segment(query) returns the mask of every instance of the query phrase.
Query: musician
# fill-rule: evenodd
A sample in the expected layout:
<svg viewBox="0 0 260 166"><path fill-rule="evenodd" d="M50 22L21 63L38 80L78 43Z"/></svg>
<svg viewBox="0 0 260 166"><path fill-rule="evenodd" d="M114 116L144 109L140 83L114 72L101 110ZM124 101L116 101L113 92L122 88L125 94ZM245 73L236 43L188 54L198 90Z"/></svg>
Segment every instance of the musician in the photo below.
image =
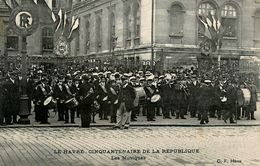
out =
<svg viewBox="0 0 260 166"><path fill-rule="evenodd" d="M212 96L212 100L211 105L209 109L209 117L212 118L217 118L216 114L217 112L218 118L221 114L221 101L220 99L221 91L219 83L219 81L214 81L212 84L211 89L212 87L213 92Z"/></svg>
<svg viewBox="0 0 260 166"><path fill-rule="evenodd" d="M8 77L3 86L5 99L4 102L4 110L6 110L5 113L5 120L6 124L18 123L17 122L17 116L19 112L20 100L19 86L18 77L16 72L10 72L7 77Z"/></svg>
<svg viewBox="0 0 260 166"><path fill-rule="evenodd" d="M199 89L200 86L198 80L196 79L196 75L193 75L191 79L191 81L188 85L190 93L190 95L189 99L190 103L189 104L190 106L189 111L190 109L190 114L191 118L196 118L197 110L198 97Z"/></svg>
<svg viewBox="0 0 260 166"><path fill-rule="evenodd" d="M134 106L134 100L136 96L135 91L131 84L130 85L128 79L125 75L124 77L122 77L123 84L121 88L121 90L119 94L119 107L117 111L117 124L113 127L116 128L121 128L123 125L124 129L128 129L130 125L131 111L133 110Z"/></svg>
<svg viewBox="0 0 260 166"><path fill-rule="evenodd" d="M111 102L110 107L110 117L111 115L110 123L116 123L116 116L118 105L118 96L120 88L120 87L117 83L116 85L116 80L112 79L108 81L108 94L110 102Z"/></svg>
<svg viewBox="0 0 260 166"><path fill-rule="evenodd" d="M93 107L91 107L94 101L95 94L94 93L94 85L89 82L89 77L87 74L83 74L85 75L82 75L82 84L79 85L79 90L78 95L80 100L79 101L79 107L78 107L81 117L81 126L84 127L90 127L91 118L92 108Z"/></svg>
<svg viewBox="0 0 260 166"><path fill-rule="evenodd" d="M154 77L155 76L149 76L147 79L147 86L144 87L145 93L146 91L147 98L146 102L147 106L147 121L155 121L155 104L151 102L151 100L152 96L156 94L155 91L156 93L156 87L153 85L152 85Z"/></svg>
<svg viewBox="0 0 260 166"><path fill-rule="evenodd" d="M201 85L199 89L199 95L197 109L198 107L198 112L201 117L200 118L200 124L204 124L209 122L208 115L208 111L211 103L212 97L211 99L212 92L212 88L210 87L211 81L212 80L208 80L206 78L202 84L201 82Z"/></svg>
<svg viewBox="0 0 260 166"><path fill-rule="evenodd" d="M35 97L35 99L37 107L36 111L37 117L40 122L40 124L51 124L48 121L48 108L44 106L44 102L50 95L51 97L51 88L48 84L48 80L47 77L43 76L36 88Z"/></svg>
<svg viewBox="0 0 260 166"><path fill-rule="evenodd" d="M72 98L76 97L77 91L77 87L76 89L74 83L73 85L73 80L71 76L69 75L68 74L65 78L64 88L65 93L65 97L66 101L70 100ZM70 115L71 123L75 123L75 111L76 111L75 107L73 108L69 108L65 106L65 123L69 123L69 112L70 110Z"/></svg>
<svg viewBox="0 0 260 166"><path fill-rule="evenodd" d="M65 100L65 96L64 81L62 76L59 76L58 78L58 82L54 87L54 97L57 101L58 117L58 121L63 121L65 120L64 115L65 103L64 105Z"/></svg>
<svg viewBox="0 0 260 166"><path fill-rule="evenodd" d="M29 100L28 105L29 113L31 114L32 105L33 95L34 89L34 85L35 83L33 79L33 75L31 74L30 74L27 79L27 94L29 99L27 100Z"/></svg>
<svg viewBox="0 0 260 166"><path fill-rule="evenodd" d="M74 79L74 84L73 88L74 86L74 91L76 91L76 95L79 91L79 87L81 83L81 80L79 76L76 76ZM77 107L75 107L76 111L76 115L78 119L80 114L79 112L78 105ZM77 95L76 96L77 98Z"/></svg>
<svg viewBox="0 0 260 166"><path fill-rule="evenodd" d="M227 124L226 120L229 119L230 121L230 123L235 123L233 118L235 115L235 111L238 111L236 110L237 94L236 87L235 83L236 84L234 80L230 81L229 80L228 84L226 88L227 101L226 103L227 109L224 111L226 111L223 116L225 124L226 122Z"/></svg>
<svg viewBox="0 0 260 166"><path fill-rule="evenodd" d="M184 116L187 104L186 101L187 103L187 93L185 87L186 89L185 83L180 79L174 84L173 93L175 97L176 114L176 119L182 118L180 119L187 119Z"/></svg>
<svg viewBox="0 0 260 166"><path fill-rule="evenodd" d="M163 119L171 119L170 115L171 107L171 95L173 94L170 94L171 90L171 86L170 81L171 77L167 76L160 82L159 90L162 100L162 105L163 109L162 107L163 113Z"/></svg>
<svg viewBox="0 0 260 166"><path fill-rule="evenodd" d="M162 116L161 113L162 105L161 101L162 102L160 99L159 101L155 103L155 112L156 116ZM155 88L156 94L160 94L159 89L159 84L158 86L159 79L158 75L155 75L154 80L152 84Z"/></svg>
<svg viewBox="0 0 260 166"><path fill-rule="evenodd" d="M108 117L109 107L110 103L108 97L108 92L107 88L108 89L106 81L107 81L105 77L102 75L100 79L100 82L98 86L97 85L98 101L100 104L100 109L99 114L100 120L108 120L108 119L107 115Z"/></svg>

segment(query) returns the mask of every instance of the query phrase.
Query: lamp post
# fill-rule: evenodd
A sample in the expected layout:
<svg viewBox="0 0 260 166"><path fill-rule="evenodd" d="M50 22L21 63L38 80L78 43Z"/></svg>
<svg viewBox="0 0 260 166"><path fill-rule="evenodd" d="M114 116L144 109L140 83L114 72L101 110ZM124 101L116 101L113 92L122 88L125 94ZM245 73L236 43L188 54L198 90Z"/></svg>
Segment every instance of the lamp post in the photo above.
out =
<svg viewBox="0 0 260 166"><path fill-rule="evenodd" d="M24 0L21 6L16 7L11 13L9 20L9 24L10 26L19 37L18 46L19 44L19 51L21 58L21 65L22 63L21 70L22 77L21 84L20 109L19 112L20 119L17 121L21 124L30 124L30 120L28 118L29 114L30 116L29 103L29 99L27 93L27 44L26 37L31 35L37 30L39 23L38 15L37 14L37 10L35 10L34 6L31 6L29 0Z"/></svg>
<svg viewBox="0 0 260 166"><path fill-rule="evenodd" d="M21 84L21 88L20 105L20 109L19 114L20 118L18 122L18 123L23 124L30 124L30 119L29 121L28 117L30 113L29 107L28 107L30 103L29 104L29 99L27 93L27 77L26 79L27 73L27 53L26 44L27 46L26 36L19 36L19 51L21 58L22 69L21 71L22 77Z"/></svg>

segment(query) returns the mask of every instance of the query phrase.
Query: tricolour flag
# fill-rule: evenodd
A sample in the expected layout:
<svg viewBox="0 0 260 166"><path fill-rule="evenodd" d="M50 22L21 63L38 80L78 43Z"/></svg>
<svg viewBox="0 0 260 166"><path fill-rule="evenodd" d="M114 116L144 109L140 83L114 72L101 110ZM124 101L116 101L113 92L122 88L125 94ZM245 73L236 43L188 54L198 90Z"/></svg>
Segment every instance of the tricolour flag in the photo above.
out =
<svg viewBox="0 0 260 166"><path fill-rule="evenodd" d="M68 38L69 40L72 36L73 30L74 32L77 28L78 30L79 24L79 18L78 19L77 17L72 25Z"/></svg>
<svg viewBox="0 0 260 166"><path fill-rule="evenodd" d="M5 0L5 4L9 7L8 8L12 10L19 6L18 2L15 0Z"/></svg>
<svg viewBox="0 0 260 166"><path fill-rule="evenodd" d="M58 31L61 25L62 21L62 10L60 9L58 13L59 18L59 22L56 28L55 32Z"/></svg>

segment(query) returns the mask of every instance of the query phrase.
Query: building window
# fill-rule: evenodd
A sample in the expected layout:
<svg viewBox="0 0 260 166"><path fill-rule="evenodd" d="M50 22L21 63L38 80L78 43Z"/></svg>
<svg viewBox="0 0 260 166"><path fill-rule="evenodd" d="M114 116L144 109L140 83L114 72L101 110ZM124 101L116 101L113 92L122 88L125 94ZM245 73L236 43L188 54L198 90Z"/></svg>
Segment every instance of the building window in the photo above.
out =
<svg viewBox="0 0 260 166"><path fill-rule="evenodd" d="M216 13L216 8L213 4L206 2L199 5L198 14L198 18L199 16L201 20L203 15L205 16L208 16L209 14L211 15L215 15ZM204 36L205 32L205 27L199 20L198 25L198 34L199 40L202 40Z"/></svg>
<svg viewBox="0 0 260 166"><path fill-rule="evenodd" d="M7 33L7 43L6 48L9 50L18 50L18 45L19 39L17 35L15 34L11 28L8 28Z"/></svg>
<svg viewBox="0 0 260 166"><path fill-rule="evenodd" d="M99 16L97 16L96 21L96 50L97 52L101 52L102 48L102 42L101 38L102 30L102 26L101 17Z"/></svg>
<svg viewBox="0 0 260 166"><path fill-rule="evenodd" d="M85 33L86 37L86 41L85 39L86 42L85 49L85 53L86 55L89 51L90 49L90 23L87 19L86 24L86 35Z"/></svg>
<svg viewBox="0 0 260 166"><path fill-rule="evenodd" d="M237 29L238 25L237 21L238 19L237 15L237 11L235 7L231 5L227 4L229 5L226 5L222 8L221 13L222 21L222 25L223 25L225 30L224 37L237 37Z"/></svg>
<svg viewBox="0 0 260 166"><path fill-rule="evenodd" d="M54 45L53 42L53 29L48 27L44 28L42 30L42 50L45 51L52 51L54 46L52 45Z"/></svg>
<svg viewBox="0 0 260 166"><path fill-rule="evenodd" d="M170 16L170 35L175 36L183 36L183 32L184 16L184 11L181 5L177 4L173 4L175 5L172 5L170 11L169 10Z"/></svg>
<svg viewBox="0 0 260 166"><path fill-rule="evenodd" d="M134 6L134 13L133 11L134 17L133 16L134 20L134 34L135 36L134 41L134 45L140 45L140 12L141 14L140 9L139 3L136 3Z"/></svg>
<svg viewBox="0 0 260 166"><path fill-rule="evenodd" d="M255 12L254 21L254 37L255 47L260 47L260 27L259 29L260 25L260 10L259 10Z"/></svg>
<svg viewBox="0 0 260 166"><path fill-rule="evenodd" d="M214 6L210 3L207 2L205 3L200 4L198 11L198 14L201 15L209 15L207 14L215 15L216 11L216 7Z"/></svg>
<svg viewBox="0 0 260 166"><path fill-rule="evenodd" d="M7 49L10 50L18 50L18 36L7 36Z"/></svg>

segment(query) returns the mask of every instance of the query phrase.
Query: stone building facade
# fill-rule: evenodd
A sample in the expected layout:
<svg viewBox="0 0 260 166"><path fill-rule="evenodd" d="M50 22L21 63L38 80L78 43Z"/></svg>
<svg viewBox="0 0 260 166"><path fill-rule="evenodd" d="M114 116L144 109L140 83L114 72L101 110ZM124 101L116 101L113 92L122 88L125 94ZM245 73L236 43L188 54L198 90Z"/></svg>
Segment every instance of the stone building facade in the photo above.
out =
<svg viewBox="0 0 260 166"><path fill-rule="evenodd" d="M152 61L158 71L170 69L174 66L196 66L201 53L199 45L202 39L203 28L197 19L201 14L210 12L223 20L223 26L226 26L228 30L224 36L221 50L211 56L216 59L219 55L224 65L232 60L238 61L242 56L251 57L259 57L260 43L260 10L260 0L69 0L63 1L57 0L53 0L54 13L57 13L60 8L66 10L68 17L74 15L80 18L80 23L78 31L70 44L70 53L68 57L59 57L53 53L55 41L55 35L53 25L41 24L35 33L31 36L27 37L27 47L30 64L37 63L66 63L66 62L87 64L92 66L105 64L122 65L132 68L142 69L150 66ZM6 44L9 60L8 62L19 61L18 52L18 39L16 35L8 31L8 9L2 4L0 5L1 9L0 19L2 27L0 45L2 58ZM234 67L238 68L236 62Z"/></svg>
<svg viewBox="0 0 260 166"><path fill-rule="evenodd" d="M222 20L223 24L227 29L222 41L222 47L220 51L211 55L215 58L219 56L225 61L232 59L238 60L242 56L259 56L260 38L260 20L259 14L260 10L260 2L257 0L172 0L97 0L95 1L88 0L84 1L75 1L73 4L73 12L77 14L80 18L80 25L79 32L71 44L71 55L80 61L83 59L87 60L92 59L91 63L96 59L100 59L108 62L111 58L116 59L131 67L136 67L141 68L145 65L150 65L151 58L157 69L169 69L173 66L188 66L197 64L197 60L200 55L200 49L199 45L202 39L203 28L198 21L197 17L208 12L214 14Z"/></svg>

